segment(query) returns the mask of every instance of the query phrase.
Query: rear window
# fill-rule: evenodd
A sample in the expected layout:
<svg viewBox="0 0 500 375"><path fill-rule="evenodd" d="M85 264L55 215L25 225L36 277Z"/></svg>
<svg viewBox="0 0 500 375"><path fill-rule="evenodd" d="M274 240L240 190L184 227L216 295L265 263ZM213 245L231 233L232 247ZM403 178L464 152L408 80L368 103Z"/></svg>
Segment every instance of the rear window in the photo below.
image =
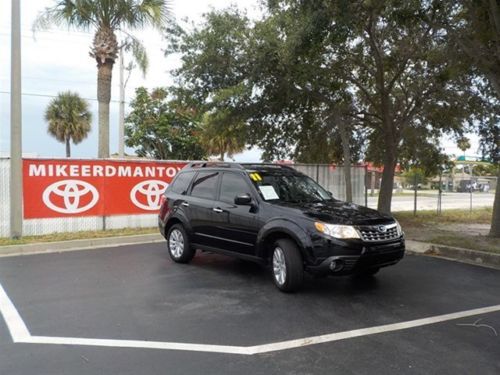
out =
<svg viewBox="0 0 500 375"><path fill-rule="evenodd" d="M185 172L178 175L170 186L169 190L175 193L180 194L185 194L194 175L194 171L192 172Z"/></svg>
<svg viewBox="0 0 500 375"><path fill-rule="evenodd" d="M201 198L211 199L215 199L215 196L218 178L218 172L200 172L197 176L195 181L193 183L191 192L191 196Z"/></svg>

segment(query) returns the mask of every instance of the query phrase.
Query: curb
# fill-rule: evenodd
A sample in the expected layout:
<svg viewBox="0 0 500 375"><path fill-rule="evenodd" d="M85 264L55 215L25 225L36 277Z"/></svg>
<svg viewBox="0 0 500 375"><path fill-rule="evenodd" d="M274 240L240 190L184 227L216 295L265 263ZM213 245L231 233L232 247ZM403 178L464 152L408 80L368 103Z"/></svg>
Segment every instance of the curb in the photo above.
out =
<svg viewBox="0 0 500 375"><path fill-rule="evenodd" d="M86 239L65 241L37 243L29 244L4 246L0 247L0 257L36 254L45 253L57 253L69 251L86 250L107 247L114 247L134 244L163 242L164 240L162 235L158 233L153 234L137 235L114 237L110 237Z"/></svg>
<svg viewBox="0 0 500 375"><path fill-rule="evenodd" d="M408 253L418 255L436 256L461 262L488 267L491 268L500 269L500 254L492 253L481 251L435 244L411 240L406 240L406 249Z"/></svg>

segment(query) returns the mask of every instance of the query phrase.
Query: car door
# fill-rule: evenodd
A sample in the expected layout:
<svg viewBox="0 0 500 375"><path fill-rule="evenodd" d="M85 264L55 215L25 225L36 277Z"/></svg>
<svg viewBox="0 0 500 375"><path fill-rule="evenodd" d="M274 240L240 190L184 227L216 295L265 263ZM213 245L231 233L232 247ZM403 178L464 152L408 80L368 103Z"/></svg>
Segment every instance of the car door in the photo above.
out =
<svg viewBox="0 0 500 375"><path fill-rule="evenodd" d="M219 242L224 249L234 252L250 255L255 255L255 245L258 231L257 210L256 201L254 196L253 189L242 173L227 171L222 174L220 185L220 193L217 201L214 206L214 211L218 216L216 219L217 222ZM234 202L236 195L248 194L253 197L253 205L236 205Z"/></svg>
<svg viewBox="0 0 500 375"><path fill-rule="evenodd" d="M191 186L188 203L190 206L183 208L188 212L193 234L192 242L195 244L213 247L217 245L216 240L216 236L214 222L214 217L216 214L213 210L218 186L219 172L215 171L200 171L195 178Z"/></svg>

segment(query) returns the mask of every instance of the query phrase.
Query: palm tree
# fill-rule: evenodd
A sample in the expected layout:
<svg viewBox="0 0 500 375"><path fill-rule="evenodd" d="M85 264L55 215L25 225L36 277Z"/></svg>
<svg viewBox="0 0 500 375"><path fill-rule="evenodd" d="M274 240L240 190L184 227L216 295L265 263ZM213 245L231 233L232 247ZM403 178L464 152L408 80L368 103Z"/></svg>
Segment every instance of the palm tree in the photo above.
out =
<svg viewBox="0 0 500 375"><path fill-rule="evenodd" d="M71 157L70 140L76 145L86 138L91 129L91 124L92 116L90 111L88 102L80 97L77 93L73 93L69 91L67 92L59 93L57 97L51 100L45 112L45 119L48 124L48 133L54 137L60 142L65 143L66 147L66 157Z"/></svg>
<svg viewBox="0 0 500 375"><path fill-rule="evenodd" d="M98 116L99 129L98 146L98 158L109 158L109 107L111 96L111 83L113 66L117 58L120 47L116 35L117 31L122 31L138 46L131 51L139 49L141 54L145 50L138 47L141 43L126 30L141 29L150 25L159 30L166 24L170 14L166 0L56 0L56 4L52 7L46 8L38 17L33 26L34 30L41 29L46 29L53 25L59 26L65 25L79 29L87 30L91 29L95 30L93 42L90 51L90 56L96 60L98 72L97 81Z"/></svg>
<svg viewBox="0 0 500 375"><path fill-rule="evenodd" d="M231 122L229 115L223 111L205 113L202 123L201 143L209 155L220 155L219 160L224 162L224 157L226 154L231 158L236 153L242 152L245 148L245 125L241 122Z"/></svg>
<svg viewBox="0 0 500 375"><path fill-rule="evenodd" d="M465 174L466 156L466 152L471 146L470 141L467 137L463 136L457 140L457 146L464 154L464 162L462 166L462 178L465 178Z"/></svg>
<svg viewBox="0 0 500 375"><path fill-rule="evenodd" d="M471 146L470 140L467 137L463 136L457 140L457 146L463 153L464 151L464 162L465 160L465 153Z"/></svg>

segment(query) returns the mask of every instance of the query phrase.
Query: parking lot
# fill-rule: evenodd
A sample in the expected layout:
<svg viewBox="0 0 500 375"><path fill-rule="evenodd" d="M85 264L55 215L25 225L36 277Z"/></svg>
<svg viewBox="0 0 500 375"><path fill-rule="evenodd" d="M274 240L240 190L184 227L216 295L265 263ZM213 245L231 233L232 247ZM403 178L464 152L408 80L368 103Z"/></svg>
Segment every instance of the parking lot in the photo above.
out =
<svg viewBox="0 0 500 375"><path fill-rule="evenodd" d="M350 277L319 279L308 278L301 293L283 295L273 286L268 270L257 265L213 254L199 253L189 265L174 264L170 261L163 243L81 251L0 258L0 309L5 319L0 319L0 374L200 374L324 374L328 373L349 374L500 374L500 271L434 258L408 255L396 266L384 269L375 278L359 279Z"/></svg>

